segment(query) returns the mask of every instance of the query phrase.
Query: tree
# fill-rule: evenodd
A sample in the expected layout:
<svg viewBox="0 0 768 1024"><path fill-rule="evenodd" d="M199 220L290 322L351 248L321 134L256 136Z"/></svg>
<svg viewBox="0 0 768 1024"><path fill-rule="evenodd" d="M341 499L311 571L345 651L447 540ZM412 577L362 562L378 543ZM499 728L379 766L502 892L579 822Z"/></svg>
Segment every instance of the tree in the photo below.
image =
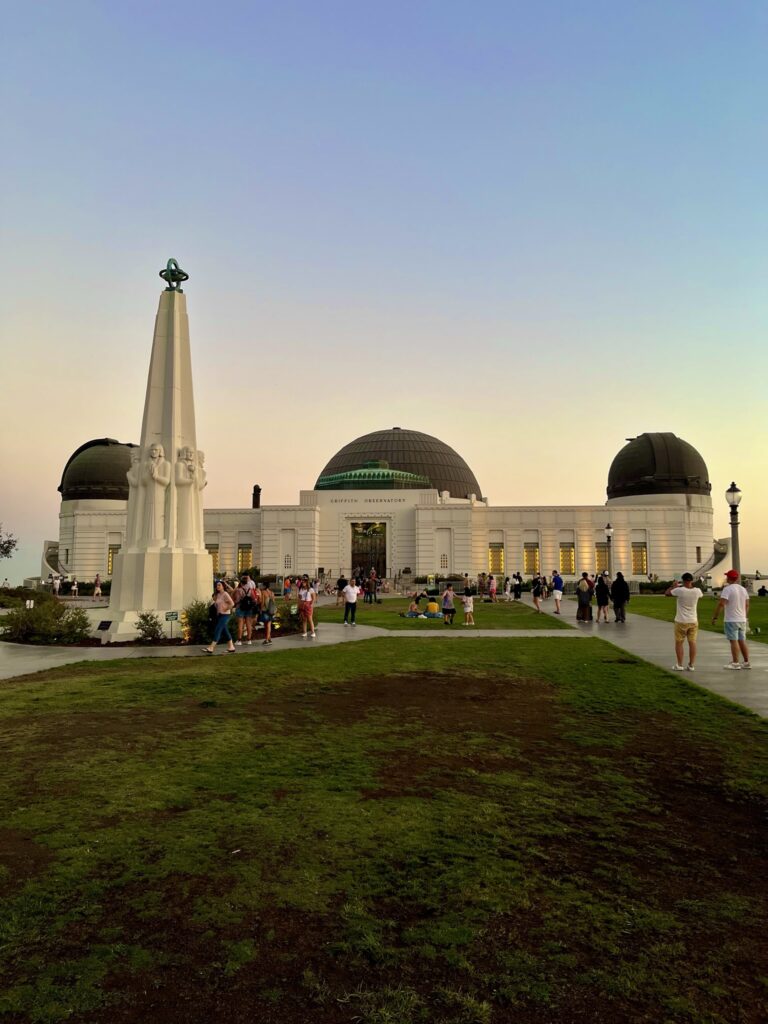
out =
<svg viewBox="0 0 768 1024"><path fill-rule="evenodd" d="M10 558L17 546L18 542L17 538L10 533L4 533L2 527L2 523L0 523L0 559Z"/></svg>

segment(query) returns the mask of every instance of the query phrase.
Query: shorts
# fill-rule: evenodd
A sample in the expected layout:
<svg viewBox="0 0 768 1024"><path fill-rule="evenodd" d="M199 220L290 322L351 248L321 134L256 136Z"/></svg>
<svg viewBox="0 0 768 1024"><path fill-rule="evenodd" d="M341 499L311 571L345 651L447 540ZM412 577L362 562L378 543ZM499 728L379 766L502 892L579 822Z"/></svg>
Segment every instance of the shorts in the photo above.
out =
<svg viewBox="0 0 768 1024"><path fill-rule="evenodd" d="M563 597L563 591L559 590L554 590L552 593L555 600L556 601L561 601Z"/></svg>
<svg viewBox="0 0 768 1024"><path fill-rule="evenodd" d="M238 607L235 611L236 617L240 619L253 618L255 613L252 611L247 611L242 609Z"/></svg>
<svg viewBox="0 0 768 1024"><path fill-rule="evenodd" d="M746 640L746 622L726 621L724 624L724 630L726 638L730 641L742 640Z"/></svg>
<svg viewBox="0 0 768 1024"><path fill-rule="evenodd" d="M675 621L674 626L674 633L676 642L682 642L687 639L690 642L695 642L697 637L698 629L698 623L680 622Z"/></svg>
<svg viewBox="0 0 768 1024"><path fill-rule="evenodd" d="M312 602L308 602L300 601L298 608L299 615L302 620L308 620L312 615Z"/></svg>
<svg viewBox="0 0 768 1024"><path fill-rule="evenodd" d="M271 613L267 612L261 612L258 617L258 621L264 624L271 623L275 617Z"/></svg>

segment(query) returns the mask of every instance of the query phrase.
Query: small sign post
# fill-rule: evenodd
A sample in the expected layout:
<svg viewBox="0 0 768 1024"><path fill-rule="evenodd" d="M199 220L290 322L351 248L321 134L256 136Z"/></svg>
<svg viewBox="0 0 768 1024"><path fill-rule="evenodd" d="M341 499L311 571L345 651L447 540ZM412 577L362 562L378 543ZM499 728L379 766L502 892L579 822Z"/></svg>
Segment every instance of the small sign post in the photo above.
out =
<svg viewBox="0 0 768 1024"><path fill-rule="evenodd" d="M173 639L173 622L178 620L179 615L178 611L167 611L165 614L165 621L170 623L170 639Z"/></svg>

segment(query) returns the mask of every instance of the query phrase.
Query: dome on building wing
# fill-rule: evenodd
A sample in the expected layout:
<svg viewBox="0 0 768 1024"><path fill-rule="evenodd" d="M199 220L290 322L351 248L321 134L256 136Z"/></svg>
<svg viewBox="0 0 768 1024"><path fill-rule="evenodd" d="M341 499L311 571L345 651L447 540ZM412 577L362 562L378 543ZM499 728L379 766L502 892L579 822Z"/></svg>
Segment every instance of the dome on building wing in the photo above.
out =
<svg viewBox="0 0 768 1024"><path fill-rule="evenodd" d="M126 475L130 467L130 451L135 445L122 443L110 438L90 440L74 452L66 463L58 490L64 500L89 499L96 500L113 500L128 501L128 484Z"/></svg>
<svg viewBox="0 0 768 1024"><path fill-rule="evenodd" d="M652 494L690 494L709 495L711 491L707 467L701 455L693 446L669 432L659 433L644 433L629 441L614 458L609 471L607 493L609 499Z"/></svg>
<svg viewBox="0 0 768 1024"><path fill-rule="evenodd" d="M427 487L449 492L453 498L465 498L472 494L481 497L480 487L474 475L464 460L449 446L435 437L417 431L395 428L373 432L352 441L335 454L321 472L314 488L323 490L351 489L358 480L362 487L378 486L382 489L409 487L415 489Z"/></svg>

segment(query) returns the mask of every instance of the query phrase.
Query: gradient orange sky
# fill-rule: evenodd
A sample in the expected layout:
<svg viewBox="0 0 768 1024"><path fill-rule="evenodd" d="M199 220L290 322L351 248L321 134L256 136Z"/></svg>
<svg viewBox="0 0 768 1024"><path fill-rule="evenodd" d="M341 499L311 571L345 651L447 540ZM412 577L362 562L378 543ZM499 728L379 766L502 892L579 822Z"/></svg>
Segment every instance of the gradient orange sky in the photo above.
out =
<svg viewBox="0 0 768 1024"><path fill-rule="evenodd" d="M309 4L190 3L172 19L143 1L122 9L77 1L45 12L15 7L6 26L14 47L1 72L3 137L0 337L3 345L0 521L20 538L19 555L0 567L14 582L38 570L42 541L58 536L58 482L70 452L93 437L138 441L161 266L173 255L187 271L199 442L208 459L208 507L248 507L253 483L262 484L264 504L295 502L334 452L359 434L396 425L435 434L464 456L493 504L595 504L604 500L608 466L626 438L645 431L673 431L700 450L710 470L717 537L728 534L725 491L733 478L743 490L742 567L768 571L768 476L764 470L768 415L766 139L763 124L768 8L762 3L604 5L471 3Z"/></svg>

